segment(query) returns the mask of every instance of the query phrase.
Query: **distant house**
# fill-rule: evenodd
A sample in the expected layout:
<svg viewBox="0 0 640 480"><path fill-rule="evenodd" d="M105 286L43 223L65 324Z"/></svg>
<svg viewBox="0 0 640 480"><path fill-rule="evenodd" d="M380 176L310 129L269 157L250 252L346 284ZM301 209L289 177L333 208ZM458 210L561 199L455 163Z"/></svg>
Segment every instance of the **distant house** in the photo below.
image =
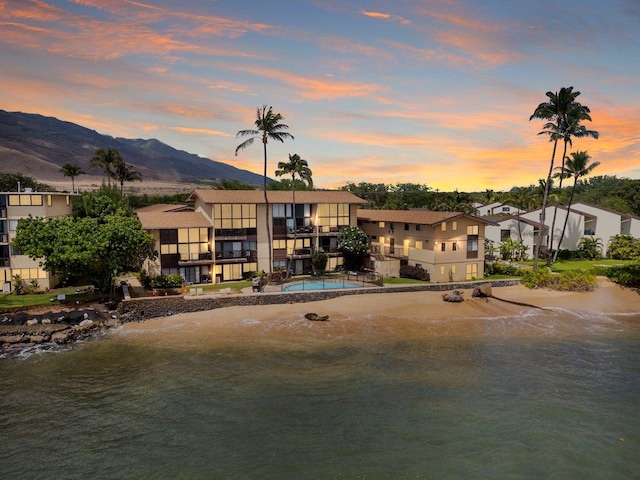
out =
<svg viewBox="0 0 640 480"><path fill-rule="evenodd" d="M603 246L606 254L611 237L618 235L629 235L640 238L640 217L628 214L625 214L609 209L582 202L577 202L571 207L579 211L584 212L586 217L585 221L584 232L584 236L593 236L602 240Z"/></svg>
<svg viewBox="0 0 640 480"><path fill-rule="evenodd" d="M501 202L494 202L487 204L483 204L476 201L473 205L478 212L478 216L485 217L501 215L516 215L518 212L518 208Z"/></svg>
<svg viewBox="0 0 640 480"><path fill-rule="evenodd" d="M72 194L52 192L34 192L29 189L19 192L0 192L0 278L3 292L10 292L12 288L13 277L19 275L24 282L36 281L40 289L54 288L59 280L51 275L40 266L38 260L33 260L10 246L10 242L15 234L19 219L31 216L34 217L51 218L71 215L72 211L71 198Z"/></svg>
<svg viewBox="0 0 640 480"><path fill-rule="evenodd" d="M371 244L371 263L373 268L383 275L390 276L398 276L401 265L420 266L430 273L431 281L437 282L460 281L484 277L484 249L485 227L489 222L480 218L457 212L436 212L424 210L378 210L358 209L358 225L369 237Z"/></svg>
<svg viewBox="0 0 640 480"><path fill-rule="evenodd" d="M500 216L481 217L489 222L486 227L485 232L486 239L498 248L509 239L515 242L521 242L524 247L526 255L531 258L536 249L537 241L540 230L540 224L530 219L518 216L510 216L508 217ZM548 228L545 228L545 232L548 232Z"/></svg>
<svg viewBox="0 0 640 480"><path fill-rule="evenodd" d="M268 211L263 192L258 190L213 190L197 189L189 196L194 206L155 206L135 211L144 227L158 238L159 262L154 267L162 273L180 273L187 282L223 281L238 280L257 271L268 271L269 253L266 225L268 219L272 236L271 248L274 269L286 270L287 264L293 274L311 273L311 254L317 249L326 252L329 257L327 268L334 269L343 264L343 256L336 248L339 227L357 224L357 205L364 201L347 191L297 191L295 212L292 207L292 193L288 191L268 191Z"/></svg>

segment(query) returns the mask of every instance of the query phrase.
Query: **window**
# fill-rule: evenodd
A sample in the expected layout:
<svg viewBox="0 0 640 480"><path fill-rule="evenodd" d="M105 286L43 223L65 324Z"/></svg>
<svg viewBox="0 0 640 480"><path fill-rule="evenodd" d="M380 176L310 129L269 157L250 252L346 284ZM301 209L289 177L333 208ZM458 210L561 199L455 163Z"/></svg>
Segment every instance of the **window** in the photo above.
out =
<svg viewBox="0 0 640 480"><path fill-rule="evenodd" d="M385 226L385 222L381 221L382 222L378 222L378 226L379 228L383 228L384 230Z"/></svg>
<svg viewBox="0 0 640 480"><path fill-rule="evenodd" d="M390 225L390 230L394 230L395 228L395 226L393 222L391 222Z"/></svg>
<svg viewBox="0 0 640 480"><path fill-rule="evenodd" d="M502 208L502 212L510 212L510 207L506 206L503 206Z"/></svg>
<svg viewBox="0 0 640 480"><path fill-rule="evenodd" d="M510 235L511 233L509 229L502 229L500 232L500 242L502 242L502 243L510 239Z"/></svg>
<svg viewBox="0 0 640 480"><path fill-rule="evenodd" d="M452 249L453 251L457 251L457 242L453 242L452 245Z"/></svg>
<svg viewBox="0 0 640 480"><path fill-rule="evenodd" d="M453 231L457 230L457 221L450 222L452 223L452 229Z"/></svg>
<svg viewBox="0 0 640 480"><path fill-rule="evenodd" d="M423 242L421 241L416 241L415 244L415 248L418 249L423 249Z"/></svg>
<svg viewBox="0 0 640 480"><path fill-rule="evenodd" d="M14 219L9 219L9 231L15 231L17 230L18 220Z"/></svg>
<svg viewBox="0 0 640 480"><path fill-rule="evenodd" d="M470 225L468 226L467 227L467 235L478 235L479 233L479 229L478 225Z"/></svg>
<svg viewBox="0 0 640 480"><path fill-rule="evenodd" d="M467 238L467 258L478 258L478 235L468 235Z"/></svg>
<svg viewBox="0 0 640 480"><path fill-rule="evenodd" d="M421 231L422 229L422 225L420 224L416 224L415 229L417 231Z"/></svg>
<svg viewBox="0 0 640 480"><path fill-rule="evenodd" d="M214 204L214 229L241 229L256 228L256 204Z"/></svg>
<svg viewBox="0 0 640 480"><path fill-rule="evenodd" d="M441 275L445 275L446 268L445 266L441 266L440 269L440 273Z"/></svg>
<svg viewBox="0 0 640 480"><path fill-rule="evenodd" d="M447 243L443 242L441 244L441 250L442 252L446 251L446 244Z"/></svg>
<svg viewBox="0 0 640 480"><path fill-rule="evenodd" d="M406 223L404 225L404 229L405 231L409 231L410 226L408 225L410 224Z"/></svg>
<svg viewBox="0 0 640 480"><path fill-rule="evenodd" d="M341 226L350 224L350 215L349 204L317 204L317 219L319 225L323 227L334 228ZM384 228L384 222L379 222L382 224L381 228Z"/></svg>
<svg viewBox="0 0 640 480"><path fill-rule="evenodd" d="M476 278L478 278L478 264L474 263L472 264L467 264L466 266L465 279L468 280L472 280Z"/></svg>
<svg viewBox="0 0 640 480"><path fill-rule="evenodd" d="M42 206L43 202L42 195L22 194L13 194L9 196L9 206Z"/></svg>
<svg viewBox="0 0 640 480"><path fill-rule="evenodd" d="M442 222L441 227L441 231L443 231L443 232L447 230L447 227L446 222Z"/></svg>

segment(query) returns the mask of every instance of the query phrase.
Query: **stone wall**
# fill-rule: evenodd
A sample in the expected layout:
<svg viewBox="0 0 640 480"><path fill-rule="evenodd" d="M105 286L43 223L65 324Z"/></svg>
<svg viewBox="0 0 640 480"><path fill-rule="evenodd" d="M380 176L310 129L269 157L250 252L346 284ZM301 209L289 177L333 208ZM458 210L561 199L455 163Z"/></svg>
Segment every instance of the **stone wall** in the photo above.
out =
<svg viewBox="0 0 640 480"><path fill-rule="evenodd" d="M378 287L370 287L340 290L329 290L302 292L287 292L248 294L234 294L230 295L216 294L195 297L187 296L174 296L146 298L138 298L122 301L118 309L118 317L121 322L145 320L151 318L169 316L181 313L204 311L233 306L256 306L263 305L312 302L329 299L347 295L362 295L383 293L388 294L401 292L442 291L471 289L478 285L485 283L491 283L492 287L508 286L520 284L520 280L498 280L490 282L483 281L458 283L409 285Z"/></svg>

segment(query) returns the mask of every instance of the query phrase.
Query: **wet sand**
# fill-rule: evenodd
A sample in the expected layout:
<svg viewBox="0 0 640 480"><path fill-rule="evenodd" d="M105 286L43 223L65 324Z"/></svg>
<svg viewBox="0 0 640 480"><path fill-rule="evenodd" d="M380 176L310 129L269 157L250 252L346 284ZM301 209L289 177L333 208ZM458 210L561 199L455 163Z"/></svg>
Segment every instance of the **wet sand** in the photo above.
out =
<svg viewBox="0 0 640 480"><path fill-rule="evenodd" d="M511 336L526 337L583 335L600 328L609 328L610 316L617 315L626 322L637 322L640 315L640 295L632 290L622 288L602 278L594 291L579 293L553 291L544 289L532 290L520 285L493 289L494 298L472 298L472 290L463 290L465 300L460 303L443 302L442 292L423 292L353 295L315 302L248 307L231 307L154 319L139 323L125 324L116 334L151 346L185 348L218 344L269 345L291 348L330 343L352 342L355 336L362 341L380 341L402 338L426 338L434 336ZM308 321L303 315L310 312L329 316L329 322ZM508 302L526 303L540 308L520 305Z"/></svg>

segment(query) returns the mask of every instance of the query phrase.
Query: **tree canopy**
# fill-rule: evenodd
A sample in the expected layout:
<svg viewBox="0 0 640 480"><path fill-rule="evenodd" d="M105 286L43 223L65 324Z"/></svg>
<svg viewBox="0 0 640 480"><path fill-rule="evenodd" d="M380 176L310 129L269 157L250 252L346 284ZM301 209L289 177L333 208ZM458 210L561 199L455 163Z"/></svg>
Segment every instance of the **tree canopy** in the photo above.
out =
<svg viewBox="0 0 640 480"><path fill-rule="evenodd" d="M5 192L11 192L18 191L18 184L20 185L20 189L24 191L24 188L30 188L36 191L44 192L45 191L53 191L54 189L48 185L40 183L31 177L20 173L0 173L0 191Z"/></svg>
<svg viewBox="0 0 640 480"><path fill-rule="evenodd" d="M53 275L59 275L64 282L73 283L81 279L91 282L102 291L107 291L111 286L114 277L118 272L138 270L146 258L156 259L155 238L144 231L139 221L127 207L126 199L118 198L117 188L104 186L99 192L82 194L77 200L74 216L58 217L47 219L30 217L19 220L16 234L12 242L13 246L34 260L40 260L42 267Z"/></svg>
<svg viewBox="0 0 640 480"><path fill-rule="evenodd" d="M358 270L362 264L362 260L369 249L369 240L367 235L360 228L352 226L344 226L340 228L337 239L337 248L342 251L344 258L344 266L349 270Z"/></svg>

